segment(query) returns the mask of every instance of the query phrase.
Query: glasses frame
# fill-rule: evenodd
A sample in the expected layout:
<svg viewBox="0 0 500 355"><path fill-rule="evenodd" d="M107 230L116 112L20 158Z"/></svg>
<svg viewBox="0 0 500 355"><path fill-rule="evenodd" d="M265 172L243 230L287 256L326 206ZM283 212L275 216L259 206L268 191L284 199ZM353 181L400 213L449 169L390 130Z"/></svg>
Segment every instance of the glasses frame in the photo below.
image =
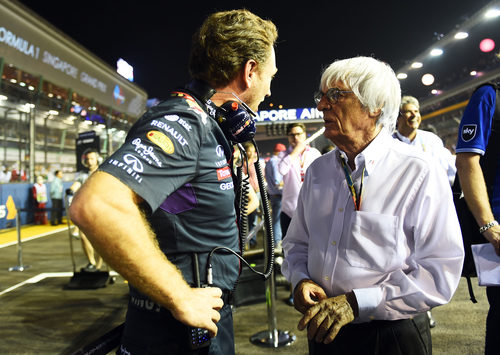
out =
<svg viewBox="0 0 500 355"><path fill-rule="evenodd" d="M330 88L324 93L320 91L315 92L313 97L315 102L318 106L323 96L327 95L326 96L329 101L329 102L334 103L334 104L338 102L339 97L346 93L353 93L353 91L341 90L337 88Z"/></svg>

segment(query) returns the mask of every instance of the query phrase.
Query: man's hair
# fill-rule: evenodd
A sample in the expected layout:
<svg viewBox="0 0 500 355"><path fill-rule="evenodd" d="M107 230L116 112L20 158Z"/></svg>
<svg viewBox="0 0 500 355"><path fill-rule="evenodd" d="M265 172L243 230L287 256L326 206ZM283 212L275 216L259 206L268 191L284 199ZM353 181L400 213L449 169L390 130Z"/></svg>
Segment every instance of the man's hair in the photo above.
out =
<svg viewBox="0 0 500 355"><path fill-rule="evenodd" d="M387 128L391 133L394 129L399 110L399 105L401 98L401 91L399 81L391 67L387 64L371 57L362 57L357 57L335 61L326 68L322 75L320 84L320 88L324 93L329 88L333 87L334 83L339 81L348 86L349 90L352 90L360 101L362 106L372 114L381 109L377 124Z"/></svg>
<svg viewBox="0 0 500 355"><path fill-rule="evenodd" d="M287 125L287 129L286 133L287 135L290 134L291 130L296 127L300 127L303 131L304 132L306 132L306 128L304 124L300 122L295 122Z"/></svg>
<svg viewBox="0 0 500 355"><path fill-rule="evenodd" d="M189 65L189 70L192 77L206 82L214 88L226 85L233 80L248 60L252 59L259 63L263 63L269 58L270 50L277 40L277 28L270 20L264 20L247 10L241 9L214 13L207 18L193 37Z"/></svg>
<svg viewBox="0 0 500 355"><path fill-rule="evenodd" d="M412 104L415 105L419 110L419 102L416 98L412 96L406 95L401 98L400 109L401 110L402 110L404 105L408 104Z"/></svg>

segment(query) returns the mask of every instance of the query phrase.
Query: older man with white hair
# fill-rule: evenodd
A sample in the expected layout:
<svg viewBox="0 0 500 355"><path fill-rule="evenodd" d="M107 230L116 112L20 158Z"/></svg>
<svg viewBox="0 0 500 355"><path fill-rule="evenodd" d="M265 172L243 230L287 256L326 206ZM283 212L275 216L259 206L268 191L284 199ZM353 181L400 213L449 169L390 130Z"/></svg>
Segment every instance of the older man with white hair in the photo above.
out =
<svg viewBox="0 0 500 355"><path fill-rule="evenodd" d="M446 176L430 157L392 138L401 96L399 83L392 69L386 64L370 57L357 57L333 62L323 73L319 91L315 96L317 107L324 113L325 135L336 145L335 149L315 160L307 171L296 209L283 245L285 260L282 270L293 286L295 306L303 315L298 326L300 330L307 327L310 354L430 354L432 350L430 331L425 311L449 302L459 283L464 254L459 225Z"/></svg>

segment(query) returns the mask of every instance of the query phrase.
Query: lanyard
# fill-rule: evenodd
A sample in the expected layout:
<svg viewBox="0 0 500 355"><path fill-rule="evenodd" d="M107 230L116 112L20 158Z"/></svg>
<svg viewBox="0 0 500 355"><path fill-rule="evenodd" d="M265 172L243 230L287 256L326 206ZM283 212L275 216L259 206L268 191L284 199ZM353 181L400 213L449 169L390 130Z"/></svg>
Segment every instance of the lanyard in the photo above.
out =
<svg viewBox="0 0 500 355"><path fill-rule="evenodd" d="M363 188L364 175L365 171L365 166L363 169L360 186L359 193L357 193L350 173L349 173L347 165L343 157L339 155L339 159L344 170L346 181L350 189L354 204L356 210L359 211L361 207Z"/></svg>

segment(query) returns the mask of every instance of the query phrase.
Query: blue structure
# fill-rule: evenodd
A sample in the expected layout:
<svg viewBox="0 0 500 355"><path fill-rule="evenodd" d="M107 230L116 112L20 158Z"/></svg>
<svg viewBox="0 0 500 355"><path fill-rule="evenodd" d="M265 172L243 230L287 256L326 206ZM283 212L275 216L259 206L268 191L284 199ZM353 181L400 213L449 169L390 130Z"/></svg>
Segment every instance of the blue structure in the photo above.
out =
<svg viewBox="0 0 500 355"><path fill-rule="evenodd" d="M27 183L15 183L11 184L0 184L0 229L12 228L15 227L15 219L9 220L6 219L8 212L6 205L8 197L11 196L20 215L21 225L30 224L34 222L34 206L32 194L32 190L33 184ZM65 190L71 186L73 182L64 182L63 185ZM52 203L49 196L47 204L47 209L52 208ZM50 191L50 183L46 183L47 187L47 191ZM48 211L49 217L50 215L50 211Z"/></svg>

